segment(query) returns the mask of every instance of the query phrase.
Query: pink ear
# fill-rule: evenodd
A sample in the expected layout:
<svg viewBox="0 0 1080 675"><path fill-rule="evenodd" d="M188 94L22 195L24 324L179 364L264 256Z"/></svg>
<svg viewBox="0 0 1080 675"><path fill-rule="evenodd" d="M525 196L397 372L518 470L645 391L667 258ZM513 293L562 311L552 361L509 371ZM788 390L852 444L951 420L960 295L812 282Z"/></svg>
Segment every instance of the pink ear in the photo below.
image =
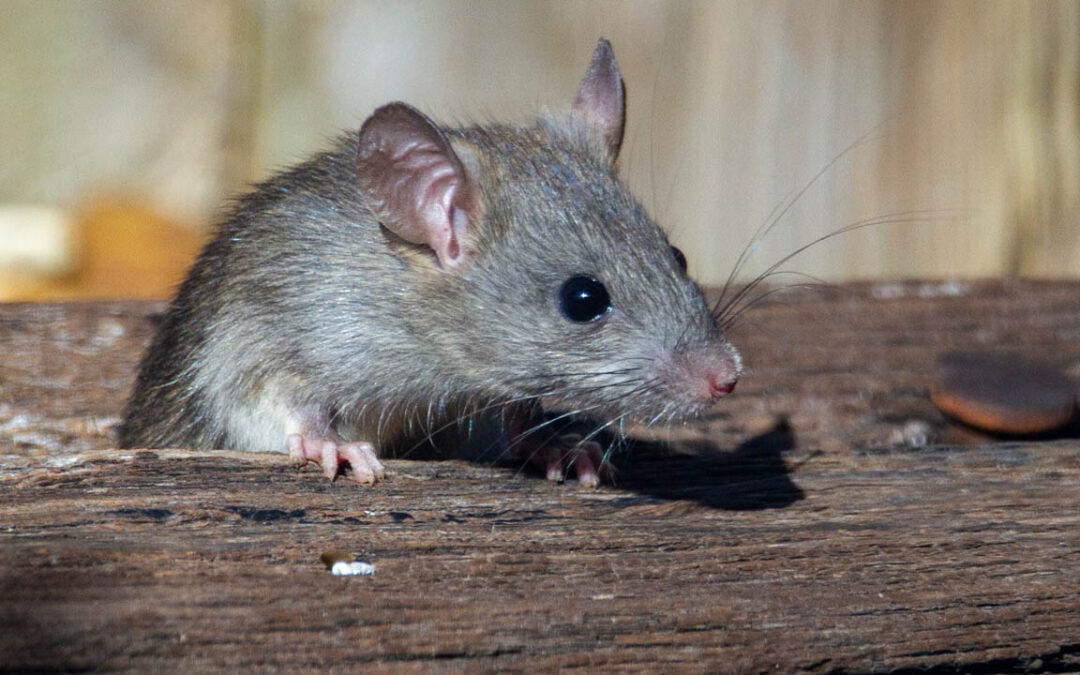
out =
<svg viewBox="0 0 1080 675"><path fill-rule="evenodd" d="M600 134L608 151L610 159L613 163L618 154L622 141L625 118L625 98L623 81L610 43L602 37L596 47L586 73L580 85L572 106L573 113L590 131Z"/></svg>
<svg viewBox="0 0 1080 675"><path fill-rule="evenodd" d="M360 187L381 223L404 240L431 247L444 268L450 268L466 259L469 252L463 239L478 216L477 199L473 181L442 131L424 114L404 103L391 103L376 110L366 121L360 130L357 163L357 174Z"/></svg>

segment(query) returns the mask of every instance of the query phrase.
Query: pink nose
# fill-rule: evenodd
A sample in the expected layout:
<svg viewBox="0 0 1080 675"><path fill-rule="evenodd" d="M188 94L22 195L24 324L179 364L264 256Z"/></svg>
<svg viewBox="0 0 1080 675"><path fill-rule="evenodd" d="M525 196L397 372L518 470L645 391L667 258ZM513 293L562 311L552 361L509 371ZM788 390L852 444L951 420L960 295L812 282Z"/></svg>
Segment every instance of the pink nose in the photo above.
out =
<svg viewBox="0 0 1080 675"><path fill-rule="evenodd" d="M720 380L715 376L709 376L709 387L710 395L714 398L719 398L731 393L735 388L737 381L736 379Z"/></svg>

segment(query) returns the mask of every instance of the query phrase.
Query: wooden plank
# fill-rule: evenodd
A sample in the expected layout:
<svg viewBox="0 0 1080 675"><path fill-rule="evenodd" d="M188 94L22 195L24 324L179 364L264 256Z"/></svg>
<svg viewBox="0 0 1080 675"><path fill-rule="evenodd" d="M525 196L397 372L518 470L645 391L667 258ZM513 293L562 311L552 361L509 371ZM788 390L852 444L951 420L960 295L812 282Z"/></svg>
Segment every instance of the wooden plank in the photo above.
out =
<svg viewBox="0 0 1080 675"><path fill-rule="evenodd" d="M708 420L663 433L669 444L642 442L618 458L618 483L598 490L546 483L510 467L391 460L392 479L374 489L323 481L315 469L295 470L281 455L110 450L109 436L155 305L136 303L0 306L0 403L4 472L0 506L0 670L308 670L376 665L388 670L581 668L756 672L1064 672L1080 669L1080 441L1073 439L960 447L922 444L944 433L943 422L926 400L925 381L937 352L955 347L1006 346L1075 371L1080 358L1080 283L1012 283L855 285L758 306L747 314L757 328L737 332L752 368L735 396ZM317 559L327 548L355 551L377 566L372 577L332 578Z"/></svg>

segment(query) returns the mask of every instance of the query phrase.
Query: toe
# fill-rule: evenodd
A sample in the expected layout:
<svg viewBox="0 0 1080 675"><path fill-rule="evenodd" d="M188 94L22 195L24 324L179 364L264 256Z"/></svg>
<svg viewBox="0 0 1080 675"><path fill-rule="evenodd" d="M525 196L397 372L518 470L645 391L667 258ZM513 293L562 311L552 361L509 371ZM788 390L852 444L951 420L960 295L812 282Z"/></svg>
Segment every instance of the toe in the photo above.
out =
<svg viewBox="0 0 1080 675"><path fill-rule="evenodd" d="M365 461L377 481L385 478L385 467L378 459L374 447L368 443L357 443L356 445L360 458Z"/></svg>
<svg viewBox="0 0 1080 675"><path fill-rule="evenodd" d="M324 473L328 479L332 481L335 477L337 473L339 465L339 459L337 450L338 446L332 441L323 441L321 449L321 459L320 463Z"/></svg>
<svg viewBox="0 0 1080 675"><path fill-rule="evenodd" d="M547 479L556 482L563 482L565 478L563 458L563 454L558 448L546 446L537 450L534 456L533 462L544 470Z"/></svg>
<svg viewBox="0 0 1080 675"><path fill-rule="evenodd" d="M347 460L351 466L354 477L361 484L373 484L378 480L385 477L385 469L375 455L374 449L370 444L356 443L341 445L338 450L341 459Z"/></svg>
<svg viewBox="0 0 1080 675"><path fill-rule="evenodd" d="M599 485L598 462L596 461L595 454L590 446L597 445L594 443L586 443L570 451L570 462L574 467L579 483L584 486L591 487L595 487Z"/></svg>

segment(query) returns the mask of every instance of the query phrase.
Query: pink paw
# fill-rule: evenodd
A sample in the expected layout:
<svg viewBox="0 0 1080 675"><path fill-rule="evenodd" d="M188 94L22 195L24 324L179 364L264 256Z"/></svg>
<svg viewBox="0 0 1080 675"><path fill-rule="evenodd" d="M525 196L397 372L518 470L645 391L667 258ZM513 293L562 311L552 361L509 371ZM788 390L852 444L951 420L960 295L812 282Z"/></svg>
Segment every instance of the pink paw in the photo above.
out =
<svg viewBox="0 0 1080 675"><path fill-rule="evenodd" d="M610 481L614 474L614 468L607 458L607 454L599 443L589 440L584 440L580 434L565 434L559 436L551 443L541 448L533 454L531 461L545 471L546 477L550 480L561 482L565 479L566 471L573 467L580 485L596 488L602 480Z"/></svg>
<svg viewBox="0 0 1080 675"><path fill-rule="evenodd" d="M335 478L342 462L348 462L358 483L371 485L385 477L385 469L376 456L374 446L364 442L340 443L316 437L291 434L287 437L287 447L290 457L302 466L308 462L319 462L325 475L331 480Z"/></svg>

